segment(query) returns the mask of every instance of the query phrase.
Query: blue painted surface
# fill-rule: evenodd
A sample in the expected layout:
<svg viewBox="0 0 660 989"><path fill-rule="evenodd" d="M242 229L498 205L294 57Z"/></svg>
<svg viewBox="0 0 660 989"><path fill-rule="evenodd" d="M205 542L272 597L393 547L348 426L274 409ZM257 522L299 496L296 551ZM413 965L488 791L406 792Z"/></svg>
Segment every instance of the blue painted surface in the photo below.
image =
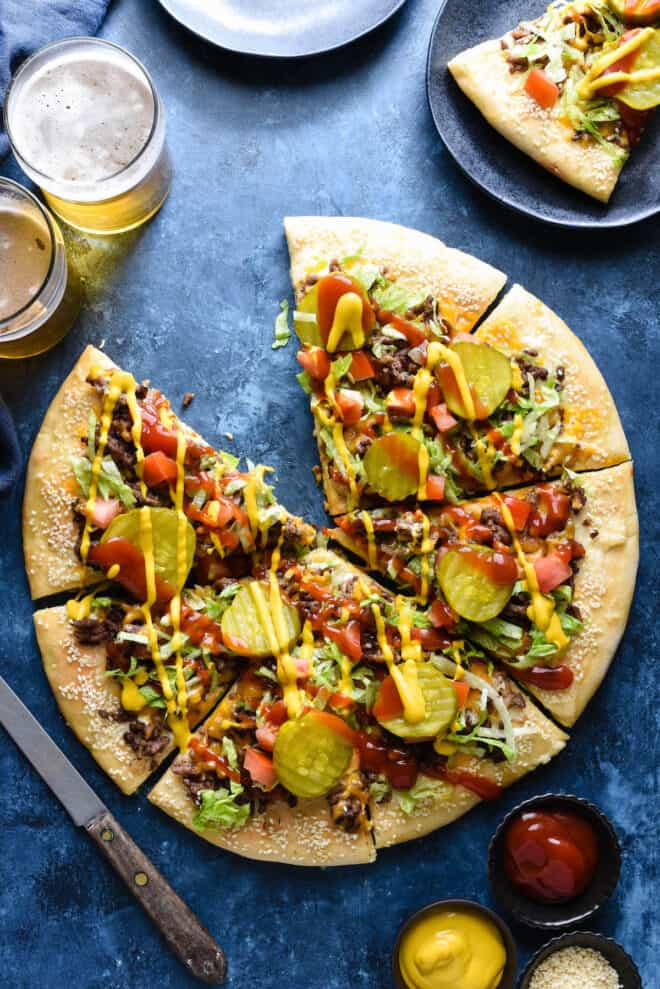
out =
<svg viewBox="0 0 660 989"><path fill-rule="evenodd" d="M77 326L64 343L43 358L0 366L0 389L14 412L26 453L57 386L87 342L99 343L138 375L151 376L177 403L187 389L198 394L186 417L213 442L233 431L235 448L277 467L280 496L290 509L322 522L321 499L310 474L315 457L305 398L294 383L294 348L270 351L276 303L289 291L281 216L294 212L362 214L418 226L499 266L557 310L582 337L610 383L634 452L642 537L642 564L630 624L613 670L557 760L518 785L496 805L482 806L449 829L381 855L373 866L330 873L251 863L214 849L168 820L143 797L123 798L68 732L45 681L31 629L31 608L21 562L18 491L0 518L2 672L110 807L227 949L231 987L335 989L389 987L389 953L397 930L408 913L433 898L465 895L490 903L486 874L486 845L499 819L520 799L549 789L572 791L598 802L617 825L625 855L616 898L590 925L620 940L638 961L647 989L654 987L654 946L659 940L652 893L657 876L657 630L653 608L657 584L657 407L660 229L650 224L607 235L568 235L516 217L479 194L458 172L435 135L424 97L424 61L436 0L412 0L388 27L341 54L295 65L243 62L193 40L174 25L154 2L118 0L105 24L104 35L131 48L152 70L168 110L170 143L177 171L171 197L158 217L137 236L116 242L107 257L87 255L102 272ZM118 989L191 986L137 906L4 736L0 748L0 971L5 985ZM523 961L544 938L515 929ZM16 168L5 161L3 171L17 177Z"/></svg>

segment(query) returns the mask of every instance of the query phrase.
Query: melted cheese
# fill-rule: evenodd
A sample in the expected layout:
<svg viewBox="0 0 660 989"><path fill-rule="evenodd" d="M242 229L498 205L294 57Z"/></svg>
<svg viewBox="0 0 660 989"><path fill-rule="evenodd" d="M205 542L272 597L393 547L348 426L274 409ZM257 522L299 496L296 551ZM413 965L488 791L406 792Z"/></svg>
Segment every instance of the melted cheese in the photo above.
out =
<svg viewBox="0 0 660 989"><path fill-rule="evenodd" d="M348 292L341 296L337 302L327 343L326 348L329 353L335 353L345 333L351 334L354 348L361 348L364 343L364 332L362 328L363 300L356 292Z"/></svg>
<svg viewBox="0 0 660 989"><path fill-rule="evenodd" d="M643 46L653 35L653 29L648 27L641 30L634 36L627 41L596 59L577 87L577 92L580 97L586 99L590 98L598 89L621 82L631 83L651 81L660 76L660 70L652 69L629 73L623 72L615 72L601 78L603 72L612 65Z"/></svg>
<svg viewBox="0 0 660 989"><path fill-rule="evenodd" d="M90 615L91 607L91 603L95 593L91 593L80 599L72 599L67 601L66 606L67 617L71 620L81 620L86 618Z"/></svg>
<svg viewBox="0 0 660 989"><path fill-rule="evenodd" d="M516 456L520 455L522 435L523 434L524 422L522 415L519 413L515 413L513 421L513 431L509 441L509 445L513 454Z"/></svg>
<svg viewBox="0 0 660 989"><path fill-rule="evenodd" d="M544 633L546 638L556 646L559 653L570 643L568 638L562 630L559 617L556 613L554 600L551 596L543 595L540 591L535 569L533 565L528 559L520 544L514 522L509 509L497 492L494 496L499 504L503 519L512 539L516 554L525 574L527 589L531 597L531 603L527 610L527 617Z"/></svg>
<svg viewBox="0 0 660 989"><path fill-rule="evenodd" d="M393 678L403 706L404 720L411 724L416 724L422 721L426 715L424 699L418 680L416 660L411 658L407 659L399 666L395 664L393 651L387 640L384 620L378 605L372 604L372 611L376 625L378 643L388 668L388 672Z"/></svg>

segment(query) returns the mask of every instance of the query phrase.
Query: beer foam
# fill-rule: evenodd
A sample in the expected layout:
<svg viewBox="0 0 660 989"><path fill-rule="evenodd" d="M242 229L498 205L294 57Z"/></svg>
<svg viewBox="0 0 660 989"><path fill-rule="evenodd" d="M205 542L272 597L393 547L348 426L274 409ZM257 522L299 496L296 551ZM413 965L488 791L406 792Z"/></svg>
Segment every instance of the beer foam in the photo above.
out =
<svg viewBox="0 0 660 989"><path fill-rule="evenodd" d="M155 110L152 92L139 67L120 52L100 51L96 53L64 53L40 66L23 81L13 96L9 123L13 144L20 155L33 168L59 182L89 183L105 179L119 172L132 162L144 147L152 130Z"/></svg>

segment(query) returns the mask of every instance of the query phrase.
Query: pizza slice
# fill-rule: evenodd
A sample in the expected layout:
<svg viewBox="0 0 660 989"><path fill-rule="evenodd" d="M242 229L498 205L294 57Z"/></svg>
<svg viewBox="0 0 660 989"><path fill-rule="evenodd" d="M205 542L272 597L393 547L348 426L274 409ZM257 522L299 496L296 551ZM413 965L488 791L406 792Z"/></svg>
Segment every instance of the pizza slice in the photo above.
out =
<svg viewBox="0 0 660 989"><path fill-rule="evenodd" d="M162 577L161 566L175 558L171 551L176 539L177 477L182 474L181 509L189 523L188 540L194 547L194 575L202 583L250 568L249 555L254 549L276 541L284 527L288 538L311 542L315 533L278 504L264 478L269 469L260 465L246 472L238 471L238 457L216 451L176 416L160 391L117 367L104 353L90 346L85 350L49 407L33 446L27 473L23 511L23 534L26 568L33 598L39 598L99 580L105 572L116 566L130 592L139 561L125 542L135 541L140 507L153 507L154 539L162 547L156 561L157 576Z"/></svg>
<svg viewBox="0 0 660 989"><path fill-rule="evenodd" d="M638 556L638 530L631 463L625 463L596 473L565 475L564 479L451 505L435 506L424 512L421 507L387 507L341 516L330 534L338 542L423 602L431 601L429 616L435 629L448 629L504 664L509 674L524 684L560 722L572 726L597 689L608 668L624 630L634 588Z"/></svg>
<svg viewBox="0 0 660 989"><path fill-rule="evenodd" d="M380 268L358 252L338 258L328 255L311 270L300 267L310 258L301 245L307 242L289 235L297 300L293 323L303 345L297 356L304 369L298 380L309 394L328 510L333 515L387 501L454 501L475 493L561 474L564 467L587 470L628 460L629 452L613 400L589 354L560 318L520 286L515 286L473 334L466 334L454 314L452 322L434 295L412 297L403 290L387 268ZM323 226L309 221L312 232Z"/></svg>
<svg viewBox="0 0 660 989"><path fill-rule="evenodd" d="M639 141L650 111L660 103L660 31L651 26L660 20L660 6L652 0L561 0L550 5L540 17L524 21L500 39L485 42L457 55L447 65L457 83L491 125L513 144L559 178L602 202L608 202L632 147Z"/></svg>
<svg viewBox="0 0 660 989"><path fill-rule="evenodd" d="M480 653L448 631L433 629L427 608L418 608L409 598L396 597L333 552L320 548L294 561L272 552L267 568L238 583L234 599L220 622L225 645L250 659L250 668L149 796L152 801L215 844L249 856L301 864L327 865L369 860L373 855L369 837L373 818L377 845L401 841L456 818L481 798L494 799L507 784L554 756L567 738L515 689L505 673L489 670ZM444 818L432 824L425 805L427 797L442 798Z"/></svg>

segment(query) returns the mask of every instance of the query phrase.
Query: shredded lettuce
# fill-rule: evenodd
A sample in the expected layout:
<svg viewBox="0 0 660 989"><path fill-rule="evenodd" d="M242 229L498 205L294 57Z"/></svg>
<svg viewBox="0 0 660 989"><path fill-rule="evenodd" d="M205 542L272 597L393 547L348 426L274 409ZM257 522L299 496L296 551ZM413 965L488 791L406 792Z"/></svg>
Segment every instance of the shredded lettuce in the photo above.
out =
<svg viewBox="0 0 660 989"><path fill-rule="evenodd" d="M131 678L141 669L135 657L131 657L129 667L129 669L125 672L118 668L107 670L106 669L105 676L109 678L117 679L122 681L127 678Z"/></svg>
<svg viewBox="0 0 660 989"><path fill-rule="evenodd" d="M137 501L131 489L123 480L117 466L110 456L105 456L101 462L101 468L97 480L97 490L102 498L116 497L127 507L133 507ZM85 496L89 497L92 478L92 462L85 457L76 459L72 463L72 468L79 486Z"/></svg>
<svg viewBox="0 0 660 989"><path fill-rule="evenodd" d="M331 365L332 373L334 378L338 383L348 372L352 362L352 353L349 352L333 361Z"/></svg>
<svg viewBox="0 0 660 989"><path fill-rule="evenodd" d="M307 394L311 394L312 390L312 381L311 376L304 370L296 375L296 379L303 391Z"/></svg>
<svg viewBox="0 0 660 989"><path fill-rule="evenodd" d="M199 831L214 826L222 828L239 828L246 822L250 814L249 804L237 804L236 800L244 791L243 785L230 781L229 790L223 787L216 790L201 790L201 806L193 818L193 824Z"/></svg>
<svg viewBox="0 0 660 989"><path fill-rule="evenodd" d="M280 312L275 320L274 329L274 340L272 344L272 349L278 349L286 346L291 336L288 319L289 305L288 301L285 299L280 302Z"/></svg>
<svg viewBox="0 0 660 989"><path fill-rule="evenodd" d="M222 754L231 768L237 771L238 767L238 756L235 744L231 738L225 735L222 740Z"/></svg>
<svg viewBox="0 0 660 989"><path fill-rule="evenodd" d="M350 276L358 282L368 293L374 285L381 285L385 283L385 280L381 274L378 266L373 264L363 263L350 268Z"/></svg>
<svg viewBox="0 0 660 989"><path fill-rule="evenodd" d="M382 284L378 284L372 292L373 297L381 309L388 310L401 315L425 299L429 292L414 293L397 283L384 280Z"/></svg>
<svg viewBox="0 0 660 989"><path fill-rule="evenodd" d="M146 702L148 707L166 709L166 702L162 696L153 688L148 684L145 685L138 688L140 693Z"/></svg>
<svg viewBox="0 0 660 989"><path fill-rule="evenodd" d="M393 794L401 810L408 815L414 814L419 804L429 800L447 800L451 798L453 791L453 786L447 782L420 775L412 788L405 790L392 789Z"/></svg>
<svg viewBox="0 0 660 989"><path fill-rule="evenodd" d="M392 789L390 783L384 775L380 775L371 781L369 788L369 796L376 803L381 803L391 795Z"/></svg>

